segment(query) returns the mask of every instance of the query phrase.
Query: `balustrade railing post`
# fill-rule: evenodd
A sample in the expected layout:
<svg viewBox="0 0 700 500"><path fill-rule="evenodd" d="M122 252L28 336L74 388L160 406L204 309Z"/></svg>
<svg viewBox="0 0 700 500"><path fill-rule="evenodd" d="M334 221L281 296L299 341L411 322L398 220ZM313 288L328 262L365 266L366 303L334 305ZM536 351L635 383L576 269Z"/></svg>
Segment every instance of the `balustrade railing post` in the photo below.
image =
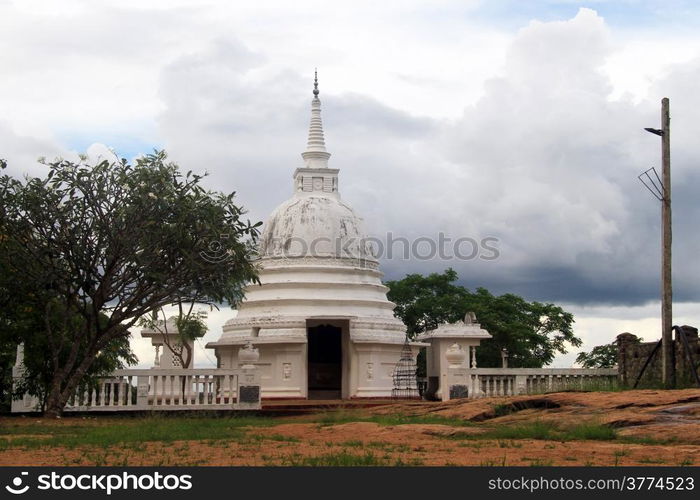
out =
<svg viewBox="0 0 700 500"><path fill-rule="evenodd" d="M149 376L145 375L136 376L137 380L136 407L139 409L147 409L149 406ZM153 401L155 405L157 396L154 390ZM155 376L154 378L154 386L155 384Z"/></svg>
<svg viewBox="0 0 700 500"><path fill-rule="evenodd" d="M240 373L237 378L237 400L233 407L237 409L261 409L261 390L260 371L255 364L259 359L259 354L258 349L254 347L249 341L247 345L239 350L239 360L244 362L240 369Z"/></svg>
<svg viewBox="0 0 700 500"><path fill-rule="evenodd" d="M132 406L132 377L130 376L126 376L124 377L125 385L125 405L128 407Z"/></svg>

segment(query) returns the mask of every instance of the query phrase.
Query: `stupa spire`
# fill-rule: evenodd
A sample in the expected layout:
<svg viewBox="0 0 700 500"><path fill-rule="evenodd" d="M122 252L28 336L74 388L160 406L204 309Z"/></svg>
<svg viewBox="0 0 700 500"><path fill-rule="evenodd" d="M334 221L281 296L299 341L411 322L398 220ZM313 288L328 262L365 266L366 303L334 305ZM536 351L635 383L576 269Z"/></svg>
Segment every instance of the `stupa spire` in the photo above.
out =
<svg viewBox="0 0 700 500"><path fill-rule="evenodd" d="M319 96L317 71L315 69L313 97L311 104L311 115L307 145L306 151L302 152L302 156L305 161L306 168L328 168L328 160L331 155L326 150L321 117L321 105Z"/></svg>

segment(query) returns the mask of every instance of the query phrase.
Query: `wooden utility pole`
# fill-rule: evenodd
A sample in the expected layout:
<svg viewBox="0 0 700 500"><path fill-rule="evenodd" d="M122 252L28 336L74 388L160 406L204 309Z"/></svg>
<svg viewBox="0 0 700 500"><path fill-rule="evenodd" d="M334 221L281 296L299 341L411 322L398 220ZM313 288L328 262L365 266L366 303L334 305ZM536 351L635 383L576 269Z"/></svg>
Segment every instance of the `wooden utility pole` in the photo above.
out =
<svg viewBox="0 0 700 500"><path fill-rule="evenodd" d="M663 385L668 389L675 385L672 336L672 228L671 195L670 148L670 124L669 99L663 97L661 115L662 127L661 131L662 147L662 176L663 188L662 211L662 309L661 313L662 319L662 375Z"/></svg>

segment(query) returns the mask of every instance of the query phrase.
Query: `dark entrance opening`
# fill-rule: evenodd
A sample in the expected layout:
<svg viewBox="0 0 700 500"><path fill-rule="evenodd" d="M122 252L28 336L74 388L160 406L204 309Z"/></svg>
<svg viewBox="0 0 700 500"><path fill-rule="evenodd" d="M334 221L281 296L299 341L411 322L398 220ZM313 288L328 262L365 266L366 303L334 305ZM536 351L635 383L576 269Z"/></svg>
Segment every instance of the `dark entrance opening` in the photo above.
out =
<svg viewBox="0 0 700 500"><path fill-rule="evenodd" d="M329 325L320 325L307 328L308 346L308 399L341 399L342 381L342 328Z"/></svg>

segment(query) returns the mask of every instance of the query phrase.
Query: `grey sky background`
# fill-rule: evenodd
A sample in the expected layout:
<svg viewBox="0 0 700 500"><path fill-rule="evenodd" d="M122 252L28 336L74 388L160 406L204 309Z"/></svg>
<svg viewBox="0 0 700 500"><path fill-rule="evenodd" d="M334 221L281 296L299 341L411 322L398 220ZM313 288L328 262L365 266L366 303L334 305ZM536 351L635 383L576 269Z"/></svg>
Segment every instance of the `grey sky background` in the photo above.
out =
<svg viewBox="0 0 700 500"><path fill-rule="evenodd" d="M166 149L183 168L210 172L206 182L214 189L237 192L251 219L262 220L292 193L291 175L305 146L314 66L318 67L326 138L331 167L341 168L340 193L364 218L369 234L416 237L498 237L501 257L496 261L384 260L381 265L388 279L455 268L467 288L483 286L496 293L515 292L529 299L561 303L577 315L577 331L588 347L611 340L625 328L650 339L657 337L660 251L659 204L636 179L639 173L660 162L660 140L642 129L659 126L660 98L671 99L676 323L696 324L700 314L698 204L700 148L696 145L700 116L700 37L695 29L699 13L691 2L671 2L662 13L655 2L524 2L428 2L279 2L43 2L0 2L0 60L6 76L0 82L0 155L9 161L11 174L42 173L36 159L88 150L94 157L107 146L130 158L155 147ZM207 338L217 338L230 310L212 314ZM575 353L557 359L558 366L570 365ZM138 352L150 362L149 350L139 343Z"/></svg>

